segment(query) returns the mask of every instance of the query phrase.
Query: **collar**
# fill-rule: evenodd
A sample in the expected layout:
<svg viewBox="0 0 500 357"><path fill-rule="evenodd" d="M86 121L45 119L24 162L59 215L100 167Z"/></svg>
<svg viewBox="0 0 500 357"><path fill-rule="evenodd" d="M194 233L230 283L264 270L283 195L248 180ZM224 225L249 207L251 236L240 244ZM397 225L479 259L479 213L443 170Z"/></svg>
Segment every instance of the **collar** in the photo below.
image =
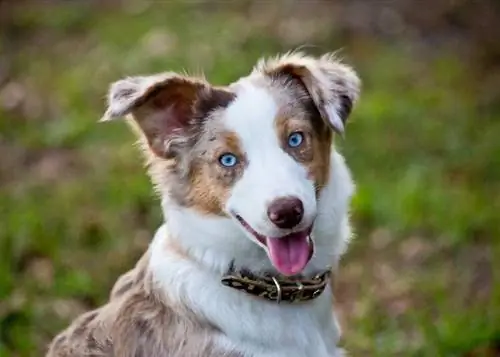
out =
<svg viewBox="0 0 500 357"><path fill-rule="evenodd" d="M331 268L317 274L310 278L298 277L287 277L280 275L271 275L267 274L260 276L245 270L236 272L231 269L227 274L222 277L221 282L224 285L279 304L282 301L293 303L309 301L318 297L325 289L329 281L331 274Z"/></svg>

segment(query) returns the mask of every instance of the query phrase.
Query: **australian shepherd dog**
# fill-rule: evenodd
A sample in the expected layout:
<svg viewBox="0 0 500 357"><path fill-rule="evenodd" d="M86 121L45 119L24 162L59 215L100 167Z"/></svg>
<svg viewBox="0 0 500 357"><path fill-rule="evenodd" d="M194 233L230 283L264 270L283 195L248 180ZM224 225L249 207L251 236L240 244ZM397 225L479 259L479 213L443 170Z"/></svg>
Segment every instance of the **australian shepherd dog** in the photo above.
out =
<svg viewBox="0 0 500 357"><path fill-rule="evenodd" d="M106 304L79 317L52 341L47 356L182 357L331 357L344 355L338 345L340 331L332 306L332 276L350 238L349 207L354 185L344 159L334 148L334 138L344 134L346 122L359 95L360 81L355 71L331 54L316 57L294 52L259 61L248 75L227 86L214 86L205 79L171 72L120 79L109 87L108 107L101 121L125 118L139 138L152 182L161 198L164 223L157 231L148 249L134 267L118 279Z"/></svg>

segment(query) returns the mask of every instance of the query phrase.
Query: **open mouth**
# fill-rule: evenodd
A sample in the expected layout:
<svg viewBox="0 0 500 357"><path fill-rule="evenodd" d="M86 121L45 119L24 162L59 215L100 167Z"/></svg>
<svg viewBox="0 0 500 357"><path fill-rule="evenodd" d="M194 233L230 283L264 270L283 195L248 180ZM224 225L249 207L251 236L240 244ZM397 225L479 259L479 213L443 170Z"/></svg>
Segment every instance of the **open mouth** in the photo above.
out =
<svg viewBox="0 0 500 357"><path fill-rule="evenodd" d="M302 231L295 232L281 237L267 237L258 233L239 215L235 215L236 218L245 229L249 232L267 249L268 255L274 267L282 274L288 276L299 274L305 267L312 257L314 250L313 242L310 236L312 230L312 226Z"/></svg>

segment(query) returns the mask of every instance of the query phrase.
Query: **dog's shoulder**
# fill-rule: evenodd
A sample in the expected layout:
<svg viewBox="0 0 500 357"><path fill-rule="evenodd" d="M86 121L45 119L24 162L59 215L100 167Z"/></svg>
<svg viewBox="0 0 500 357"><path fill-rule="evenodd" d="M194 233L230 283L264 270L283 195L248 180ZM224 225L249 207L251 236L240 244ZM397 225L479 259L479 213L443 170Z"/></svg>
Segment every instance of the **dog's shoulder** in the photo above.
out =
<svg viewBox="0 0 500 357"><path fill-rule="evenodd" d="M214 343L220 331L216 328L183 305L177 304L169 300L153 289L143 288L129 291L116 313L116 318L112 327L111 336L113 343L113 356L136 357L183 357L187 356L196 357L241 357L241 355L230 351L221 351Z"/></svg>
<svg viewBox="0 0 500 357"><path fill-rule="evenodd" d="M170 303L155 289L151 276L147 273L150 253L146 252L135 267L118 278L112 289L109 301L100 308L87 312L75 319L72 324L53 339L46 357L65 357L94 356L147 357L166 356L171 357L190 356L194 357L221 356L233 357L237 354L226 354L216 348L213 341L218 332L214 327L198 318L184 307Z"/></svg>

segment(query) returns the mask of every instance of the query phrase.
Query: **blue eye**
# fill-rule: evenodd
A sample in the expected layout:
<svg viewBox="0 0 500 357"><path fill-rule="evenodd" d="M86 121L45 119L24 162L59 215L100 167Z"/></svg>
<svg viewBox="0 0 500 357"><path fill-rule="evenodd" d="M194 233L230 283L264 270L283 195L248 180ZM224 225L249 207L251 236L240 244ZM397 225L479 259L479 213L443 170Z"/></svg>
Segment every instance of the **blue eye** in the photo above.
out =
<svg viewBox="0 0 500 357"><path fill-rule="evenodd" d="M294 132L296 133L292 133L288 138L288 145L293 148L299 147L303 142L304 138L304 136L302 132Z"/></svg>
<svg viewBox="0 0 500 357"><path fill-rule="evenodd" d="M227 167L231 167L235 166L238 162L238 161L237 157L233 154L229 153L225 153L227 154L224 154L219 157L219 161L221 165Z"/></svg>

